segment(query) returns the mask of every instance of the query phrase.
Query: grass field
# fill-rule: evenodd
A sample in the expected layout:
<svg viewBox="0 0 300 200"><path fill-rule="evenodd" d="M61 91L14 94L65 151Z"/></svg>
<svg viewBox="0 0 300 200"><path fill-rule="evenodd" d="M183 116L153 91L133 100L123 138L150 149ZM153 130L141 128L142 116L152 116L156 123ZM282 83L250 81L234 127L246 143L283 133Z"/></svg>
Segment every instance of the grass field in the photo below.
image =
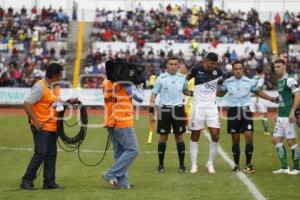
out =
<svg viewBox="0 0 300 200"><path fill-rule="evenodd" d="M156 150L157 146L157 136L154 134L153 144L147 145L148 128L146 116L136 121L135 126L141 152L137 159L130 169L130 183L135 184L135 188L131 190L113 190L102 180L101 175L113 162L111 148L103 163L96 167L87 167L80 163L76 153L59 152L57 164L57 182L65 186L65 190L49 191L41 190L42 182L42 172L34 183L40 190L32 191L17 190L22 177L33 151L27 148L33 148L31 133L29 129L26 115L8 114L1 113L0 118L1 125L0 140L0 199L73 199L119 199L182 199L240 199L245 200L254 198L247 188L231 170L228 164L218 155L215 164L217 173L213 175L208 174L204 166L208 156L208 141L203 135L200 141L200 153L198 158L199 170L198 174L179 174L176 148L173 137L170 138L167 148L165 161L166 173L160 175L156 174L157 158ZM260 121L256 121L255 126L255 151L253 163L256 169L256 174L247 176L267 199L300 199L300 176L273 175L272 171L280 167L276 152L271 142L271 137L263 135ZM103 151L107 134L104 128L90 128L85 142L81 149ZM231 158L231 141L229 136L226 132L226 123L222 122L220 145ZM85 161L92 163L100 159L102 153L86 152L81 154ZM187 152L186 157L186 167L190 167L188 148L189 135L185 135ZM90 123L98 124L102 118L98 115L89 116ZM241 162L243 168L245 159L242 152ZM241 145L241 151L244 152L244 140ZM290 152L288 148L288 157L290 161Z"/></svg>

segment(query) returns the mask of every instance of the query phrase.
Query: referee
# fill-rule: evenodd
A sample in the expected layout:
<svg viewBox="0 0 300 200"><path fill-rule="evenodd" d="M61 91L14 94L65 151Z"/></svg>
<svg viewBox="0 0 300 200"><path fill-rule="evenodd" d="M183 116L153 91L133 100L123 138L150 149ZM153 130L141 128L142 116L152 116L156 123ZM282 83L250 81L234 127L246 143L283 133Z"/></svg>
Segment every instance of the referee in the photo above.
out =
<svg viewBox="0 0 300 200"><path fill-rule="evenodd" d="M179 173L185 173L186 169L184 164L185 150L185 146L184 142L183 135L186 131L185 124L185 115L183 101L184 103L184 97L183 93L188 95L189 93L187 89L187 81L185 76L177 73L179 66L178 59L175 57L169 57L167 60L167 72L160 75L157 79L151 95L149 111L151 117L154 118L154 113L155 101L158 94L159 96L158 121L157 128L157 133L160 134L158 146L158 151L159 165L157 168L158 173L164 173L164 159L166 147L168 136L171 132L171 127L172 127L175 138L177 145L177 149L179 160Z"/></svg>
<svg viewBox="0 0 300 200"><path fill-rule="evenodd" d="M227 92L227 103L229 108L227 114L227 131L232 137L232 149L235 165L232 171L236 172L240 171L239 161L240 155L240 134L244 134L246 142L245 152L246 156L246 166L243 171L246 173L254 173L255 171L251 163L253 151L253 130L254 132L252 114L249 107L251 100L251 92L262 98L273 102L277 99L267 95L256 87L256 83L251 79L243 75L244 67L242 61L236 61L232 63L233 71L233 76L224 81L223 85L218 92L220 96L224 96Z"/></svg>

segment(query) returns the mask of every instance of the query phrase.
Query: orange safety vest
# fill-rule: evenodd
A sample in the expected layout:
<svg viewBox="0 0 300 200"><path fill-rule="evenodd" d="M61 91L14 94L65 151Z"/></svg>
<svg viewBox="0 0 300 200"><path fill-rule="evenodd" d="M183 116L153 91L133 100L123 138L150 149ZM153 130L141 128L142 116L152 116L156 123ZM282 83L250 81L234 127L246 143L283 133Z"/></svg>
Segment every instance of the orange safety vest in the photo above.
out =
<svg viewBox="0 0 300 200"><path fill-rule="evenodd" d="M105 127L128 128L134 127L133 126L133 107L132 98L128 95L125 87L117 83L113 83L109 80L105 80L102 85L101 87L103 91L104 101L104 121Z"/></svg>
<svg viewBox="0 0 300 200"><path fill-rule="evenodd" d="M58 86L56 86L51 90L45 80L42 79L37 82L42 86L43 90L43 95L41 99L36 103L31 107L33 107L33 111L36 116L38 121L43 125L43 130L46 131L56 132L57 130L57 120L58 114L55 110L53 106L53 102L54 103L60 99L60 91ZM34 125L33 121L31 119L31 124Z"/></svg>

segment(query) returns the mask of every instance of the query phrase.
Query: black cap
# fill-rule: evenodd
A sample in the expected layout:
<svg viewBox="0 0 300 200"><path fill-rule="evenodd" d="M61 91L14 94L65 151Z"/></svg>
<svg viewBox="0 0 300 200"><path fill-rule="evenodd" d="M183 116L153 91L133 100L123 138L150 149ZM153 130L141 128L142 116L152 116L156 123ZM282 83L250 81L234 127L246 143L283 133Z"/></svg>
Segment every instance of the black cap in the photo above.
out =
<svg viewBox="0 0 300 200"><path fill-rule="evenodd" d="M217 62L218 60L218 55L216 53L210 52L206 55L206 59L211 60L209 61Z"/></svg>

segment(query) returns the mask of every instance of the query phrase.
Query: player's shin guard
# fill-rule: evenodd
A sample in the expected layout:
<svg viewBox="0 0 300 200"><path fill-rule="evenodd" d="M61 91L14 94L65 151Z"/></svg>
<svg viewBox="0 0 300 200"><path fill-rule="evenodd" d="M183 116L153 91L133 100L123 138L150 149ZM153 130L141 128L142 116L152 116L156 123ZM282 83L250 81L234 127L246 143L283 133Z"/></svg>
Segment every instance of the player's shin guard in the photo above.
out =
<svg viewBox="0 0 300 200"><path fill-rule="evenodd" d="M286 169L288 168L288 164L287 160L286 151L285 147L283 143L279 143L275 145L277 146L276 147L278 155L278 156L282 165L282 169Z"/></svg>
<svg viewBox="0 0 300 200"><path fill-rule="evenodd" d="M253 144L251 143L246 143L245 151L246 157L246 164L247 166L251 164L252 157L253 153Z"/></svg>
<svg viewBox="0 0 300 200"><path fill-rule="evenodd" d="M217 152L218 146L218 142L211 141L209 151L209 157L208 162L214 163L213 162L215 159Z"/></svg>
<svg viewBox="0 0 300 200"><path fill-rule="evenodd" d="M239 165L240 155L240 145L238 144L233 144L232 147L232 151L235 164L235 165Z"/></svg>
<svg viewBox="0 0 300 200"><path fill-rule="evenodd" d="M185 146L184 142L180 143L177 143L177 149L179 161L180 166L184 166L185 151Z"/></svg>
<svg viewBox="0 0 300 200"><path fill-rule="evenodd" d="M300 153L299 148L297 144L295 144L291 147L292 155L293 165L294 165L293 169L295 169L299 170L299 161Z"/></svg>
<svg viewBox="0 0 300 200"><path fill-rule="evenodd" d="M265 132L268 132L268 118L264 117L263 116L262 121L263 127Z"/></svg>
<svg viewBox="0 0 300 200"><path fill-rule="evenodd" d="M190 151L191 165L193 166L197 165L197 161L198 147L198 143L200 142L193 142L191 139L190 142Z"/></svg>
<svg viewBox="0 0 300 200"><path fill-rule="evenodd" d="M166 143L159 142L158 145L158 152L159 164L160 166L164 166L164 159L166 147Z"/></svg>

